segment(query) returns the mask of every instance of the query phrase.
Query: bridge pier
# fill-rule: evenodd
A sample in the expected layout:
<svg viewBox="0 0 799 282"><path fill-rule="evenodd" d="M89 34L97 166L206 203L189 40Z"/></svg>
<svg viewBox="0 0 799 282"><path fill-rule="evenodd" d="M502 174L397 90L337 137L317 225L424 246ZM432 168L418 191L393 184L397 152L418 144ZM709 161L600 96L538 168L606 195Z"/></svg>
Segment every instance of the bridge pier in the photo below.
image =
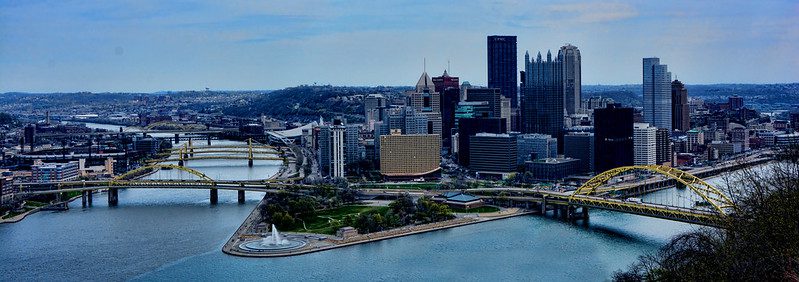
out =
<svg viewBox="0 0 799 282"><path fill-rule="evenodd" d="M87 200L88 206L92 206L93 204L93 192L95 192L90 190L88 191L87 192Z"/></svg>
<svg viewBox="0 0 799 282"><path fill-rule="evenodd" d="M174 136L174 143L177 144L178 144L180 139L179 137L179 133L175 133Z"/></svg>
<svg viewBox="0 0 799 282"><path fill-rule="evenodd" d="M581 209L582 215L582 219L585 221L589 220L589 211L588 207L583 206Z"/></svg>
<svg viewBox="0 0 799 282"><path fill-rule="evenodd" d="M542 199L541 208L541 215L546 215L547 210L546 207L547 203L546 202L546 197L545 195Z"/></svg>
<svg viewBox="0 0 799 282"><path fill-rule="evenodd" d="M210 189L210 202L212 205L216 205L218 202L218 190L214 188L215 189Z"/></svg>
<svg viewBox="0 0 799 282"><path fill-rule="evenodd" d="M569 205L568 205L564 207L565 209L565 215L566 219L570 221L573 217L573 213L575 212L575 208L573 206Z"/></svg>
<svg viewBox="0 0 799 282"><path fill-rule="evenodd" d="M249 159L248 160L248 165L249 167L253 167L254 163L252 158L251 158Z"/></svg>
<svg viewBox="0 0 799 282"><path fill-rule="evenodd" d="M246 200L245 195L245 191L243 190L238 190L238 203L240 204L244 204Z"/></svg>
<svg viewBox="0 0 799 282"><path fill-rule="evenodd" d="M210 146L211 144L211 137L209 134L207 137L207 145Z"/></svg>
<svg viewBox="0 0 799 282"><path fill-rule="evenodd" d="M109 188L107 193L108 197L108 205L111 206L117 206L118 204L118 189L116 188Z"/></svg>
<svg viewBox="0 0 799 282"><path fill-rule="evenodd" d="M87 207L87 191L81 191L81 197L82 207L85 208Z"/></svg>
<svg viewBox="0 0 799 282"><path fill-rule="evenodd" d="M184 165L184 161L183 160L179 160L178 162L178 166L179 166L183 167Z"/></svg>

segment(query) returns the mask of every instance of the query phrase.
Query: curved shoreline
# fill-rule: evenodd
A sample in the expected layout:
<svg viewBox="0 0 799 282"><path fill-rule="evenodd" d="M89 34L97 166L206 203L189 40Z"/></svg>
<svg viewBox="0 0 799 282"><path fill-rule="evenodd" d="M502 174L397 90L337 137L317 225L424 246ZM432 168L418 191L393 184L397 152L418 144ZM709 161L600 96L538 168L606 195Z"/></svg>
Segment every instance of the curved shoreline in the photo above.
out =
<svg viewBox="0 0 799 282"><path fill-rule="evenodd" d="M353 241L348 241L347 239L337 240L328 239L318 240L324 244L313 244L318 242L309 241L306 247L299 250L282 253L256 253L243 251L237 246L247 241L248 237L252 237L252 235L245 233L261 218L258 214L258 209L265 201L262 199L222 248L223 253L234 256L260 258L295 256L324 251L345 247L391 239L429 232L453 228L519 216L533 214L533 211L528 211L518 210L504 215L500 212L491 214L497 214L498 216L482 217L478 215L477 217L459 217L451 220L417 225L405 226L393 229L377 232L365 234L360 234L352 237ZM330 235L297 233L286 233L288 234L305 235L313 237L319 236L328 237L336 237Z"/></svg>

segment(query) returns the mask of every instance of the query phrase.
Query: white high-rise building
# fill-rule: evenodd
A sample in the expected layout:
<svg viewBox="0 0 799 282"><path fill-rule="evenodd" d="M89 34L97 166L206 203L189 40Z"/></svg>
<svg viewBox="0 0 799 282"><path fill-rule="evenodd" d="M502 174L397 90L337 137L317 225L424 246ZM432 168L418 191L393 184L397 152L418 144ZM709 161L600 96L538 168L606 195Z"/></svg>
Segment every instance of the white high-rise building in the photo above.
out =
<svg viewBox="0 0 799 282"><path fill-rule="evenodd" d="M652 165L656 164L656 134L657 128L647 123L635 123L634 126L633 138L634 146L634 165Z"/></svg>
<svg viewBox="0 0 799 282"><path fill-rule="evenodd" d="M345 140L344 136L346 129L346 127L342 125L332 125L331 128L332 141L331 143L332 147L331 166L331 177L336 178L345 176L344 166L345 164Z"/></svg>
<svg viewBox="0 0 799 282"><path fill-rule="evenodd" d="M659 128L667 128L670 132L672 131L671 92L671 74L668 70L667 65L661 64L659 58L643 58L643 121Z"/></svg>

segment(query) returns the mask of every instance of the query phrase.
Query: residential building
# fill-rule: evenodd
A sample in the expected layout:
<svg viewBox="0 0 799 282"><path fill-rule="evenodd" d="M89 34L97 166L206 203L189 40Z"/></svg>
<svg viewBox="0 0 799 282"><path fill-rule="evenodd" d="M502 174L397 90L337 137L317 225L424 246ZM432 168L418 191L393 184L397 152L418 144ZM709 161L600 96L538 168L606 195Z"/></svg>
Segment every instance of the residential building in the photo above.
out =
<svg viewBox="0 0 799 282"><path fill-rule="evenodd" d="M705 143L704 132L700 130L693 129L686 132L687 141L686 142L687 151L692 152L698 150L698 146L700 145L704 145Z"/></svg>
<svg viewBox="0 0 799 282"><path fill-rule="evenodd" d="M346 127L339 121L335 121L331 128L331 168L330 176L334 178L345 177L345 135Z"/></svg>
<svg viewBox="0 0 799 282"><path fill-rule="evenodd" d="M673 146L668 129L662 128L658 128L656 132L655 142L656 144L656 164L661 165L671 165L673 161Z"/></svg>
<svg viewBox="0 0 799 282"><path fill-rule="evenodd" d="M317 155L319 168L321 176L326 176L330 175L331 164L332 146L331 147L332 134L330 126L324 125L318 126L317 143Z"/></svg>
<svg viewBox="0 0 799 282"><path fill-rule="evenodd" d="M345 127L345 158L346 164L355 164L359 162L362 158L361 154L363 147L360 141L360 132L361 124L347 124Z"/></svg>
<svg viewBox="0 0 799 282"><path fill-rule="evenodd" d="M31 182L39 183L67 181L76 179L79 175L79 165L78 160L66 163L46 163L34 165L31 166Z"/></svg>

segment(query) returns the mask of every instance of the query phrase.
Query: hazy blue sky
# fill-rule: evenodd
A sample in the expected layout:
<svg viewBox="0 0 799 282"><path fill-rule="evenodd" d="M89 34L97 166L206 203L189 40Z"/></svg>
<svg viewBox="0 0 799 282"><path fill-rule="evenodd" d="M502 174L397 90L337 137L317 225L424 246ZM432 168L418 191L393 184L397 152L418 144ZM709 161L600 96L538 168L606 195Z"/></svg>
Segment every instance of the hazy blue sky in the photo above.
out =
<svg viewBox="0 0 799 282"><path fill-rule="evenodd" d="M624 1L564 2L505 0L485 1L292 1L68 1L0 0L0 91L144 91L204 89L273 89L302 84L367 85L410 85L415 83L423 68L423 58L427 58L427 72L438 76L451 61L451 73L473 84L485 85L486 79L486 35L505 34L518 36L520 70L524 51L556 50L566 42L578 46L582 54L583 84L620 84L641 82L641 57L658 56L679 79L689 84L738 82L745 83L798 82L799 75L799 1Z"/></svg>

